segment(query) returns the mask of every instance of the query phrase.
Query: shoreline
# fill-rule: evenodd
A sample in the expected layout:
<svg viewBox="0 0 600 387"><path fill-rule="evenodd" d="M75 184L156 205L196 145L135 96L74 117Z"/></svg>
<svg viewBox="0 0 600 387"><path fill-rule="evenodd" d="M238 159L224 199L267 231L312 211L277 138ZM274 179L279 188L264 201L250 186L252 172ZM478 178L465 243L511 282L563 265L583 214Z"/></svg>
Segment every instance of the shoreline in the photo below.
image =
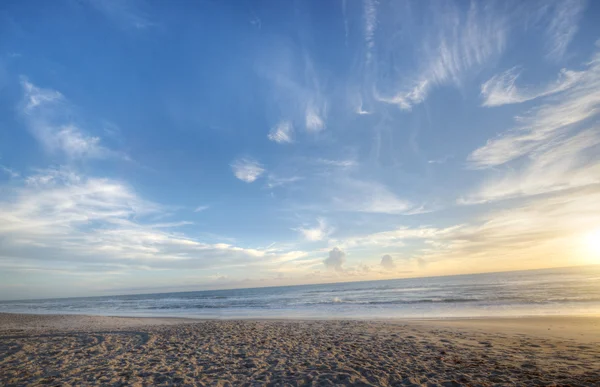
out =
<svg viewBox="0 0 600 387"><path fill-rule="evenodd" d="M600 379L600 317L566 317L501 319L407 320L248 320L94 316L14 314L0 313L0 385L40 385L183 386L232 386L311 385L402 386L423 387L427 386L558 385L599 385Z"/></svg>
<svg viewBox="0 0 600 387"><path fill-rule="evenodd" d="M600 314L588 315L577 315L527 316L515 317L511 316L491 317L396 318L374 318L370 319L352 318L282 318L278 317L220 318L165 316L87 315L89 314L66 314L58 313L54 314L14 313L0 312L0 335L4 330L15 329L34 329L51 328L61 330L68 330L77 329L78 325L84 323L90 326L101 326L108 329L126 327L189 324L208 322L270 322L293 323L328 322L354 322L397 325L417 326L433 328L442 328L466 331L472 330L493 333L508 333L568 339L587 342L592 342L600 344ZM18 319L20 328L15 328L17 324L8 324L4 321Z"/></svg>

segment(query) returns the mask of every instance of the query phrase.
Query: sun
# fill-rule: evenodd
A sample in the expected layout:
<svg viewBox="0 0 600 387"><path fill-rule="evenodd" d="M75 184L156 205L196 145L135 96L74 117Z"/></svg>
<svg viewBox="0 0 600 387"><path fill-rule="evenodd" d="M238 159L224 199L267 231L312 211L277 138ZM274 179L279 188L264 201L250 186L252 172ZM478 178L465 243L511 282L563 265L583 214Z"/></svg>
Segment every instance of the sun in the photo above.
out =
<svg viewBox="0 0 600 387"><path fill-rule="evenodd" d="M591 253L592 257L596 259L600 263L600 229L596 229L589 233L585 237L585 241L587 250Z"/></svg>

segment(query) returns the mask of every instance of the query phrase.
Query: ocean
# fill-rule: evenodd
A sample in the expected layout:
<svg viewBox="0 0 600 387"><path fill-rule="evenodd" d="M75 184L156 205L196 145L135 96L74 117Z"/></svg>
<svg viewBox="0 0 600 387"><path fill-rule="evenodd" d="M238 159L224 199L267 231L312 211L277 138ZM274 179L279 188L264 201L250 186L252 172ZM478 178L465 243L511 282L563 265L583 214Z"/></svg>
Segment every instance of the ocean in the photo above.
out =
<svg viewBox="0 0 600 387"><path fill-rule="evenodd" d="M0 302L0 312L110 315L115 316L158 316L216 318L352 318L356 319L481 317L600 314L600 265L592 266L481 274L313 285L150 294L53 299Z"/></svg>

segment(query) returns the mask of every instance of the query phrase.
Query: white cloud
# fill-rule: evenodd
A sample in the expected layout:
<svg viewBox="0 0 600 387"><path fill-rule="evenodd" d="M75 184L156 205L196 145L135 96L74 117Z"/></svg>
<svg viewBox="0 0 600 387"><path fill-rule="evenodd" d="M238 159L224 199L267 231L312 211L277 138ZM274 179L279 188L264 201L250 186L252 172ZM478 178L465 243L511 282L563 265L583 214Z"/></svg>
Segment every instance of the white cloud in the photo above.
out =
<svg viewBox="0 0 600 387"><path fill-rule="evenodd" d="M423 240L428 239L436 239L453 232L458 228L462 227L462 225L442 229L431 227L422 227L416 228L400 227L394 230L385 231L363 235L350 236L342 239L334 239L330 240L330 244L346 249L365 247L399 247L404 246L407 240L412 240L419 239Z"/></svg>
<svg viewBox="0 0 600 387"><path fill-rule="evenodd" d="M325 165L330 166L344 168L349 168L354 167L358 165L357 161L353 159L339 159L341 160L327 159L320 158L315 160L316 163Z"/></svg>
<svg viewBox="0 0 600 387"><path fill-rule="evenodd" d="M71 108L65 97L60 93L54 90L39 88L24 78L22 78L21 83L24 95L23 102L21 106L21 113L30 132L42 145L48 152L61 153L72 159L87 158L102 158L114 156L116 153L100 145L100 137L87 135L78 125L73 122Z"/></svg>
<svg viewBox="0 0 600 387"><path fill-rule="evenodd" d="M430 264L435 261L447 261L449 265L454 265L463 261L465 270L473 268L465 263L478 261L479 267L488 270L500 268L519 268L563 265L567 262L578 262L586 252L581 251L581 238L590 230L597 229L600 212L600 192L597 185L563 191L548 195L533 197L522 203L496 210L472 219L470 224L455 229L436 238L437 245L421 254Z"/></svg>
<svg viewBox="0 0 600 387"><path fill-rule="evenodd" d="M37 174L25 178L26 185L19 187L2 187L5 194L0 201L0 263L3 267L18 270L24 264L42 271L47 270L68 269L76 273L80 267L93 265L111 267L118 265L124 270L140 270L141 265L148 269L165 270L227 267L241 265L245 266L282 264L303 257L305 252L289 250L245 248L226 243L204 243L174 230L190 222L151 223L146 220L165 213L160 205L141 199L130 186L115 180L82 176L69 169L40 170Z"/></svg>
<svg viewBox="0 0 600 387"><path fill-rule="evenodd" d="M293 124L289 121L280 121L276 126L272 128L268 135L269 140L279 143L289 143L293 142Z"/></svg>
<svg viewBox="0 0 600 387"><path fill-rule="evenodd" d="M485 182L479 190L463 199L462 203L466 204L492 201L522 196L528 196L600 183L600 160L596 155L600 154L600 128L583 131L573 136L553 140L533 151L525 165L518 169L511 169L501 172L500 176Z"/></svg>
<svg viewBox="0 0 600 387"><path fill-rule="evenodd" d="M31 112L35 108L41 105L49 104L53 104L59 102L65 102L64 96L59 92L54 90L38 88L24 78L22 78L21 83L24 93L25 100L25 104L24 108L27 112Z"/></svg>
<svg viewBox="0 0 600 387"><path fill-rule="evenodd" d="M330 252L329 250L328 257L323 262L327 269L336 270L334 271L340 272L344 271L343 265L346 261L346 256L345 252L341 250L337 247L334 247Z"/></svg>
<svg viewBox="0 0 600 387"><path fill-rule="evenodd" d="M386 187L382 184L374 181L366 181L349 178L341 178L334 181L335 185L331 196L336 209L344 211L398 214L408 212L413 206L409 201L399 198Z"/></svg>
<svg viewBox="0 0 600 387"><path fill-rule="evenodd" d="M383 268L387 270L391 270L395 269L395 264L393 259L391 255L387 254L383 256L382 256L380 264Z"/></svg>
<svg viewBox="0 0 600 387"><path fill-rule="evenodd" d="M391 96L384 95L375 89L374 98L381 102L397 105L401 110L409 110L415 105L423 102L433 87L452 83L459 86L465 73L472 69L483 65L489 60L503 51L506 44L508 33L508 21L506 15L490 6L481 6L476 2L472 2L466 15L463 15L456 5L449 6L443 10L435 8L434 13L437 17L433 19L438 28L431 28L432 34L421 49L422 55L422 64L415 75L407 79L402 80L398 91Z"/></svg>
<svg viewBox="0 0 600 387"><path fill-rule="evenodd" d="M374 36L377 25L377 15L376 0L363 0L364 16L364 36L366 47L366 55L367 63L370 62L375 42Z"/></svg>
<svg viewBox="0 0 600 387"><path fill-rule="evenodd" d="M20 176L20 174L14 170L3 165L0 165L0 171L4 172L5 173L11 178L16 178Z"/></svg>
<svg viewBox="0 0 600 387"><path fill-rule="evenodd" d="M314 103L310 102L306 108L305 119L306 129L311 132L317 132L323 130L325 127L324 115L325 115L325 108L318 108Z"/></svg>
<svg viewBox="0 0 600 387"><path fill-rule="evenodd" d="M311 241L320 241L328 237L335 230L328 225L325 219L319 218L317 221L317 226L312 228L299 228L293 229L299 232L306 240Z"/></svg>
<svg viewBox="0 0 600 387"><path fill-rule="evenodd" d="M356 114L361 115L369 115L373 113L371 112L363 109L363 104L362 99L361 97L359 105L356 108Z"/></svg>
<svg viewBox="0 0 600 387"><path fill-rule="evenodd" d="M257 161L253 159L249 158L240 158L231 163L231 167L233 171L235 176L239 179L247 183L251 183L258 179L265 171L262 165Z"/></svg>
<svg viewBox="0 0 600 387"><path fill-rule="evenodd" d="M555 82L541 87L535 87L519 88L515 83L522 72L516 67L499 74L494 76L484 83L481 87L481 94L485 100L482 105L488 107L519 103L554 94L565 90L573 86L582 77L580 72L561 70L559 77Z"/></svg>
<svg viewBox="0 0 600 387"><path fill-rule="evenodd" d="M592 184L600 180L598 171L600 167L599 148L600 137L597 125L590 120L598 115L600 104L600 55L596 53L586 69L577 75L577 81L570 87L556 94L549 102L531 110L526 115L515 118L519 125L506 133L488 141L486 145L475 150L469 157L470 166L475 169L482 169L507 165L492 171L481 188L461 199L462 203L484 202L522 196L533 195Z"/></svg>
<svg viewBox="0 0 600 387"><path fill-rule="evenodd" d="M207 205L201 205L197 207L196 207L193 212L201 212L206 210L211 207Z"/></svg>
<svg viewBox="0 0 600 387"><path fill-rule="evenodd" d="M579 124L597 114L600 103L600 55L596 53L586 69L572 78L576 80L572 85L561 92L552 100L545 104L533 109L523 116L516 117L517 127L494 139L488 140L487 144L477 149L468 157L473 168L486 168L503 164L534 151L540 147L563 135L567 135L574 125Z"/></svg>
<svg viewBox="0 0 600 387"><path fill-rule="evenodd" d="M269 174L267 178L267 187L272 189L273 188L279 187L291 184L298 181L303 180L303 178L299 176L283 177L277 176L273 174Z"/></svg>
<svg viewBox="0 0 600 387"><path fill-rule="evenodd" d="M136 0L88 0L89 4L98 11L105 15L106 17L124 28L133 28L137 30L143 30L151 27L155 25L142 10L144 2Z"/></svg>
<svg viewBox="0 0 600 387"><path fill-rule="evenodd" d="M558 0L553 3L554 7L549 7L554 11L549 22L547 22L546 34L548 39L547 46L547 57L551 59L558 60L563 57L568 47L578 30L578 22L585 8L586 2L583 0Z"/></svg>

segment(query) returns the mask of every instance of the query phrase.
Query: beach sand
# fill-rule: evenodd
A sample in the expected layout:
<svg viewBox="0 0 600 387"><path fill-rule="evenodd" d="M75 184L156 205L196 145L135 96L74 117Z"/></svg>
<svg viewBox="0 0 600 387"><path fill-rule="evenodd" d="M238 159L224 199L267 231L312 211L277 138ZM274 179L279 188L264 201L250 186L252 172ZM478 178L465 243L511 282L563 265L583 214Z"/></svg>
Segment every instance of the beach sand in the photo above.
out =
<svg viewBox="0 0 600 387"><path fill-rule="evenodd" d="M559 385L566 386L600 386L600 317L559 317L514 319L357 321L231 320L203 320L164 318L137 318L0 314L0 386L34 385L57 386L73 385L144 386L167 385L211 386L264 385L451 386Z"/></svg>

